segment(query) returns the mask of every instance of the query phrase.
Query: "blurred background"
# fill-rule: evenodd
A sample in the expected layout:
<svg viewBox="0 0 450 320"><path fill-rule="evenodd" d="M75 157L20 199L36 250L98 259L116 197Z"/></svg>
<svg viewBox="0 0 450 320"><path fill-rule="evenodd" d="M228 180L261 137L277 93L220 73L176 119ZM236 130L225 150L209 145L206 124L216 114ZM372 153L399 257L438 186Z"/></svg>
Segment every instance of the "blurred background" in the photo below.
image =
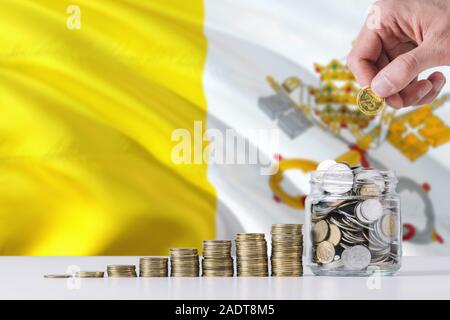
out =
<svg viewBox="0 0 450 320"><path fill-rule="evenodd" d="M371 0L268 1L206 0L178 1L111 0L107 1L5 0L0 15L0 171L0 255L166 255L169 247L200 247L203 239L233 239L236 232L269 232L271 223L304 222L304 199L309 189L308 171L312 164L327 159L341 159L381 169L394 169L399 179L398 189L402 198L404 253L408 255L444 255L449 253L450 224L448 216L447 190L450 179L450 144L448 86L433 104L396 111L390 108L375 118L364 117L354 106L358 86L345 65L346 57L367 15ZM272 176L261 174L261 164L173 163L174 131L183 129L190 133L192 150L202 149L206 141L195 142L195 122L201 123L200 136L212 128L225 136L230 129L249 145L257 149L261 158L277 163L281 171ZM257 131L278 132L277 146L265 143L248 133ZM224 146L223 154L231 153L230 147ZM449 76L449 68L438 68Z"/></svg>

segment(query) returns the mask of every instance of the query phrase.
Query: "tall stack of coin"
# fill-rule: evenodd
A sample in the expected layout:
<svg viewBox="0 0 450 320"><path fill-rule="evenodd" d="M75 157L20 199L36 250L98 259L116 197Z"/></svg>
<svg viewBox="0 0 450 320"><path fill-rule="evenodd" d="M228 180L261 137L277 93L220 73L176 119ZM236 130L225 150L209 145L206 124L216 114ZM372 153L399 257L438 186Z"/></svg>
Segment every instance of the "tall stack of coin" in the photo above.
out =
<svg viewBox="0 0 450 320"><path fill-rule="evenodd" d="M139 277L168 277L168 257L144 257L140 259Z"/></svg>
<svg viewBox="0 0 450 320"><path fill-rule="evenodd" d="M236 235L237 272L237 276L260 276L262 277L268 276L268 265L267 246L264 233L241 233Z"/></svg>
<svg viewBox="0 0 450 320"><path fill-rule="evenodd" d="M108 265L107 267L107 271L108 277L135 277L137 276L136 272L135 267L134 265Z"/></svg>
<svg viewBox="0 0 450 320"><path fill-rule="evenodd" d="M303 272L302 256L303 250L303 241L302 224L274 224L271 229L272 243L272 253L271 258L272 276L302 276Z"/></svg>
<svg viewBox="0 0 450 320"><path fill-rule="evenodd" d="M231 240L204 240L203 243L203 249L202 272L203 276L212 277L230 277L234 275L233 260L231 256Z"/></svg>
<svg viewBox="0 0 450 320"><path fill-rule="evenodd" d="M199 277L199 263L198 250L195 248L170 248L171 274L172 277Z"/></svg>

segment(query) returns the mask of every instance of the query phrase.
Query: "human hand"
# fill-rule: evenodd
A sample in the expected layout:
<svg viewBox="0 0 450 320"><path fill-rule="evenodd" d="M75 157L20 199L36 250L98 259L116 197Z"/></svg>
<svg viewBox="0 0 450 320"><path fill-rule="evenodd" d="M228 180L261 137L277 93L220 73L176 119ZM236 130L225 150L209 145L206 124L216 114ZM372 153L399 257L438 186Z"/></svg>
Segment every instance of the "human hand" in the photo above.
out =
<svg viewBox="0 0 450 320"><path fill-rule="evenodd" d="M442 89L446 82L445 76L440 72L435 72L426 79L418 80L418 74L429 68L446 65L450 65L450 0L382 0L375 3L379 17L379 24L376 28L366 23L359 35L348 57L348 64L356 79L361 86L370 86L377 95L387 98L387 103L396 108L429 103L435 99Z"/></svg>

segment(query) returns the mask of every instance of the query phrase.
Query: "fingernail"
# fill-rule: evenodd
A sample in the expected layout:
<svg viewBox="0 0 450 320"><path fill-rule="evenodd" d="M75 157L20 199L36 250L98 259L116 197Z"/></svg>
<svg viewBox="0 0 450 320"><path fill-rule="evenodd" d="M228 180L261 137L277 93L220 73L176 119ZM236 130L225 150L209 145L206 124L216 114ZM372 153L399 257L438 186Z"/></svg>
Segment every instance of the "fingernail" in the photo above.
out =
<svg viewBox="0 0 450 320"><path fill-rule="evenodd" d="M373 91L378 95L382 97L386 97L390 96L395 93L394 88L392 84L387 77L383 74L376 76L371 85Z"/></svg>

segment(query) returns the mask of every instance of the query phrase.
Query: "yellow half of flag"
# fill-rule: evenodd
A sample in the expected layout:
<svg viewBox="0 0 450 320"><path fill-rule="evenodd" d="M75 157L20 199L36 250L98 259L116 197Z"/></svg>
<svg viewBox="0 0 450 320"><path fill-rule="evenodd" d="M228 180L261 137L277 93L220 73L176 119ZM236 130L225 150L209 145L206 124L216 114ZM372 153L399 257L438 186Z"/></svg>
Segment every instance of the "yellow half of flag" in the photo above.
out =
<svg viewBox="0 0 450 320"><path fill-rule="evenodd" d="M3 0L0 18L0 255L166 255L169 247L200 247L202 239L215 238L216 195L207 179L207 164L175 165L170 156L174 145L170 134L179 127L193 131L194 121L206 121L206 105L202 82L207 46L203 31L203 0L178 1L174 0L147 1L143 0L80 0L72 1L50 0Z"/></svg>

